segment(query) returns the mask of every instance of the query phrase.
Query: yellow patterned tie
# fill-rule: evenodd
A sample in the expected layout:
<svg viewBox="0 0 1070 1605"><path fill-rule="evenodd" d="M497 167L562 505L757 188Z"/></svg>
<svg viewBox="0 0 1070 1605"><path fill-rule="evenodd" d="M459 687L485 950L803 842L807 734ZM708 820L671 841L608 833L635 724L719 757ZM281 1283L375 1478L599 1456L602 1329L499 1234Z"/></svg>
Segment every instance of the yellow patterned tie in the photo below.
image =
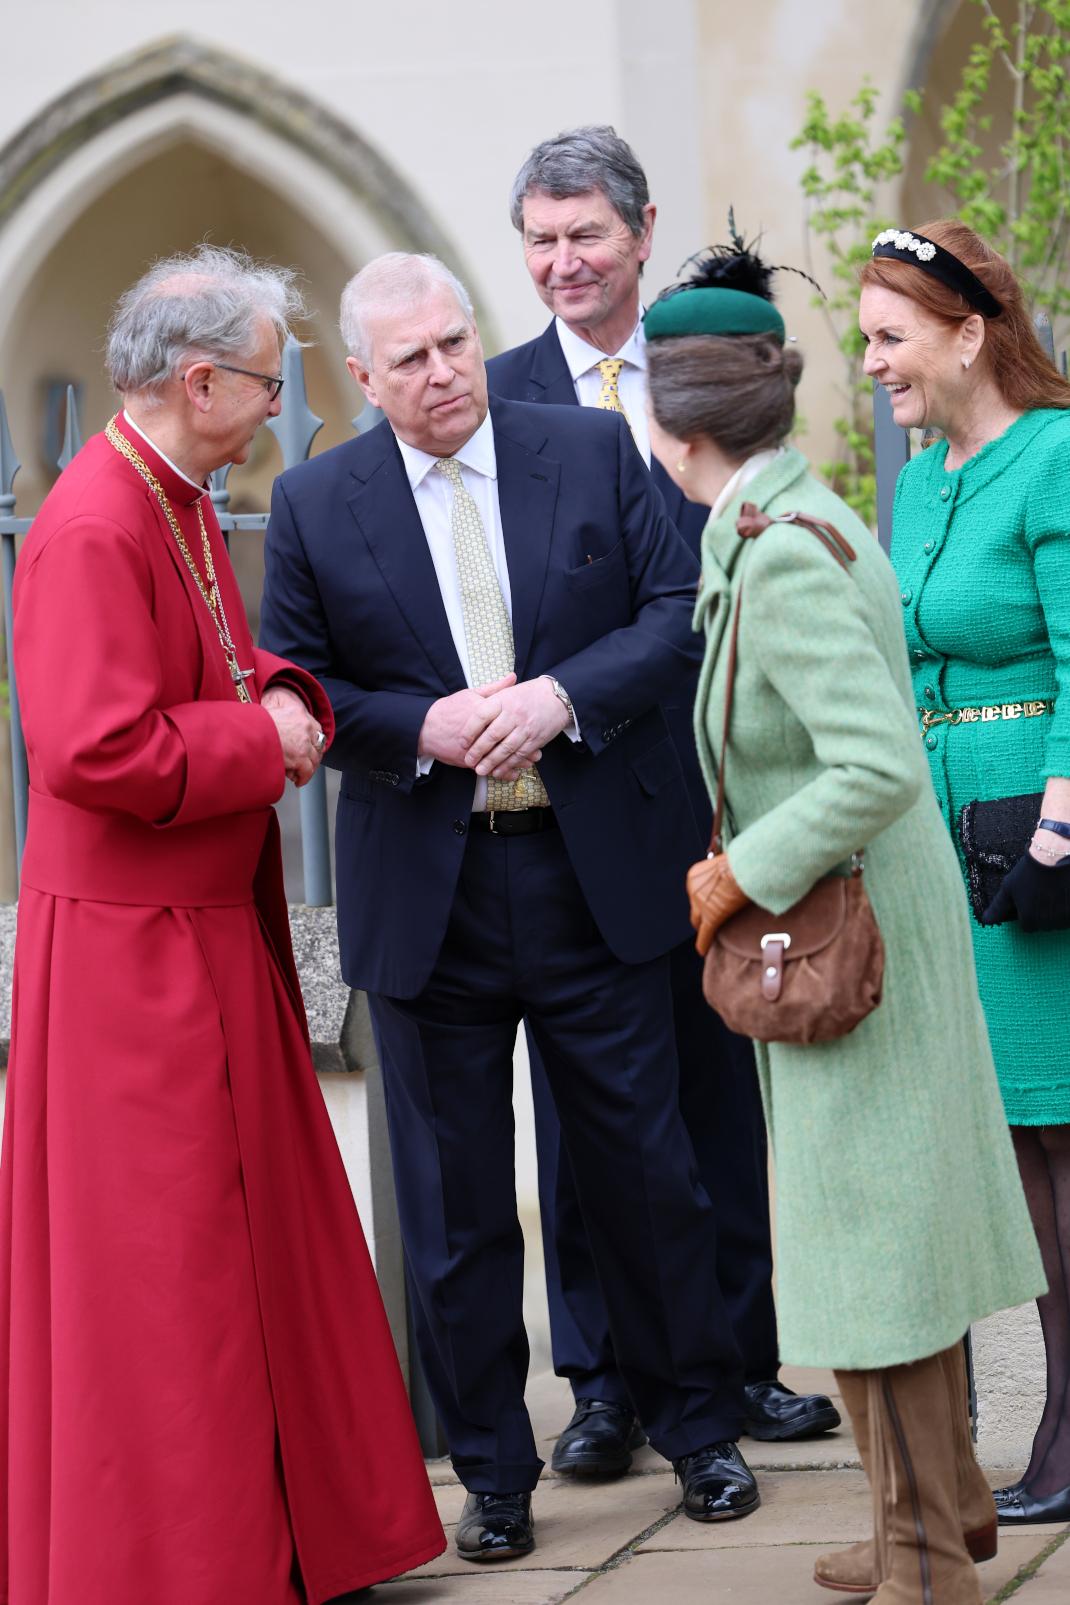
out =
<svg viewBox="0 0 1070 1605"><path fill-rule="evenodd" d="M514 636L477 504L464 485L459 462L449 457L439 459L436 465L452 486L451 528L461 591L463 616L472 686L494 681L515 670ZM549 797L535 768L527 768L512 782L487 779L487 807L491 810L515 810L549 805Z"/></svg>
<svg viewBox="0 0 1070 1605"><path fill-rule="evenodd" d="M602 385L597 404L599 408L619 412L630 422L619 393L619 376L625 364L622 359L607 358L599 361L597 366L601 376Z"/></svg>

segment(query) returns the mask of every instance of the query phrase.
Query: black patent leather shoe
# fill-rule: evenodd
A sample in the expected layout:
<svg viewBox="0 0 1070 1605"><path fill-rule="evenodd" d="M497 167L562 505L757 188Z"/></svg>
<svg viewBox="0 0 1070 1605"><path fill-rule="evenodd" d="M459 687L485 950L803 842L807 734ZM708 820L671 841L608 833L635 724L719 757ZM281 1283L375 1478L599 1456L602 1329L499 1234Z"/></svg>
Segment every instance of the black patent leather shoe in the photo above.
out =
<svg viewBox="0 0 1070 1605"><path fill-rule="evenodd" d="M477 1562L505 1560L530 1553L535 1546L530 1493L503 1493L469 1492L455 1534L455 1545L461 1558Z"/></svg>
<svg viewBox="0 0 1070 1605"><path fill-rule="evenodd" d="M1064 1524L1070 1521L1070 1485L1046 1497L1033 1497L1022 1484L1015 1490L1010 1488L1002 1491L1008 1496L997 1503L997 1516L999 1525L1008 1527L1050 1523Z"/></svg>
<svg viewBox="0 0 1070 1605"><path fill-rule="evenodd" d="M745 1431L751 1438L762 1441L795 1441L812 1438L841 1425L841 1416L827 1396L819 1394L798 1395L778 1380L769 1380L744 1385Z"/></svg>
<svg viewBox="0 0 1070 1605"><path fill-rule="evenodd" d="M682 1485L684 1513L693 1520L709 1522L743 1517L757 1509L761 1501L755 1478L735 1443L721 1441L673 1461L674 1470Z"/></svg>
<svg viewBox="0 0 1070 1605"><path fill-rule="evenodd" d="M552 1471L566 1475L612 1478L627 1472L632 1460L631 1451L645 1444L646 1438L635 1414L630 1407L596 1399L579 1399L571 1420L558 1438L551 1460Z"/></svg>

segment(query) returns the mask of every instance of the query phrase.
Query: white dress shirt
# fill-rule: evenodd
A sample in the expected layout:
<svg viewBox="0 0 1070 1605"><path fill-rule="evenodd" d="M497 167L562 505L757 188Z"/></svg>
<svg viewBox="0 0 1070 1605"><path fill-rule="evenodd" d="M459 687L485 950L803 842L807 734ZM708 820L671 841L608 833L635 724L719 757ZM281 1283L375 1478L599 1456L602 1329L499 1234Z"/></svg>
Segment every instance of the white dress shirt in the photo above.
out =
<svg viewBox="0 0 1070 1605"><path fill-rule="evenodd" d="M453 489L444 475L435 469L439 459L397 438L397 442L429 548L450 630L467 685L473 685L464 620L463 601L451 525ZM453 455L460 466L462 482L478 507L508 617L512 623L511 591L498 496L496 457L492 424L489 413L477 430ZM487 778L476 777L473 812L486 808ZM418 774L429 774L434 759L418 758ZM580 738L577 727L565 731L574 742Z"/></svg>
<svg viewBox="0 0 1070 1605"><path fill-rule="evenodd" d="M572 378L579 403L584 406L597 406L603 380L596 364L608 357L620 359L624 363L618 379L618 391L637 447L649 468L651 455L646 406L646 344L641 310L636 326L629 338L616 353L599 351L575 333L558 316L555 323L565 360Z"/></svg>

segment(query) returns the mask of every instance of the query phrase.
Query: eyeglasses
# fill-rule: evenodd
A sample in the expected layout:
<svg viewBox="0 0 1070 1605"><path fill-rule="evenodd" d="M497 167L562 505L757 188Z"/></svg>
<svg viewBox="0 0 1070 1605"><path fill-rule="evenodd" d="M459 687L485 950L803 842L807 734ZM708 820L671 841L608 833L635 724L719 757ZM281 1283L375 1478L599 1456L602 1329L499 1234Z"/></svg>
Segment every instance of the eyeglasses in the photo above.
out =
<svg viewBox="0 0 1070 1605"><path fill-rule="evenodd" d="M226 371L261 380L267 388L269 393L269 398L272 402L281 392L285 379L281 376L273 376L216 361L215 366Z"/></svg>
<svg viewBox="0 0 1070 1605"><path fill-rule="evenodd" d="M260 380L267 388L270 401L274 401L279 395L285 382L283 376L274 376L217 361L212 361L211 365L219 369ZM183 381L187 375L181 374L179 379Z"/></svg>

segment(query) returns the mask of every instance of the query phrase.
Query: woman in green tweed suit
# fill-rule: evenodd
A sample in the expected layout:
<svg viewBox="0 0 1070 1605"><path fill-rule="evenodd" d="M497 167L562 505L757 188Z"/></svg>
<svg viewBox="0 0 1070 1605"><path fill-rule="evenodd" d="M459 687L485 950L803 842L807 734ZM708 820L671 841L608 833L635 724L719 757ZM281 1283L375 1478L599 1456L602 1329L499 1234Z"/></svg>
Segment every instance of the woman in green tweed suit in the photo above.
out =
<svg viewBox="0 0 1070 1605"><path fill-rule="evenodd" d="M1047 1359L1047 1401L1028 1466L1020 1482L996 1493L1002 1524L1070 1519L1070 954L1070 480L1070 388L1039 347L1010 266L962 223L944 222L879 236L873 260L863 269L860 323L868 342L866 369L888 388L896 420L906 427L935 426L946 436L903 469L896 490L892 550L924 744L935 793L965 874L960 819L966 804L1043 793L1043 804L1030 810L1035 832L1013 845L1021 855L980 922L968 913L979 985L1002 1095L1047 1272L1049 1291L1039 1302ZM943 278L932 270L957 263Z"/></svg>
<svg viewBox="0 0 1070 1605"><path fill-rule="evenodd" d="M694 288L659 299L646 317L653 448L685 495L711 503L695 619L708 640L695 714L699 751L711 792L716 789L732 610L743 588L733 713L726 760L727 854L696 870L709 885L692 902L702 942L725 916L752 900L779 916L864 845L867 888L887 947L883 1000L852 1034L822 1045L758 1044L759 1071L776 1172L778 1309L785 1360L835 1368L875 1492L879 1543L851 1550L844 1570L832 1556L817 1581L876 1593L880 1605L977 1605L981 1596L970 1554L992 1554L995 1523L991 1496L973 1457L966 1417L960 1341L972 1320L1035 1295L1043 1279L1002 1110L975 983L958 867L932 793L917 730L897 585L884 553L845 504L812 477L801 454L780 444L791 428L800 358L784 341L780 314L759 295L732 288ZM756 540L741 540L735 525L744 501L773 516L800 511L834 523L858 554L845 572L816 538L796 525L772 523ZM908 1489L922 1502L926 1530L919 1540ZM895 1464L900 1498L886 1524L890 1494Z"/></svg>

